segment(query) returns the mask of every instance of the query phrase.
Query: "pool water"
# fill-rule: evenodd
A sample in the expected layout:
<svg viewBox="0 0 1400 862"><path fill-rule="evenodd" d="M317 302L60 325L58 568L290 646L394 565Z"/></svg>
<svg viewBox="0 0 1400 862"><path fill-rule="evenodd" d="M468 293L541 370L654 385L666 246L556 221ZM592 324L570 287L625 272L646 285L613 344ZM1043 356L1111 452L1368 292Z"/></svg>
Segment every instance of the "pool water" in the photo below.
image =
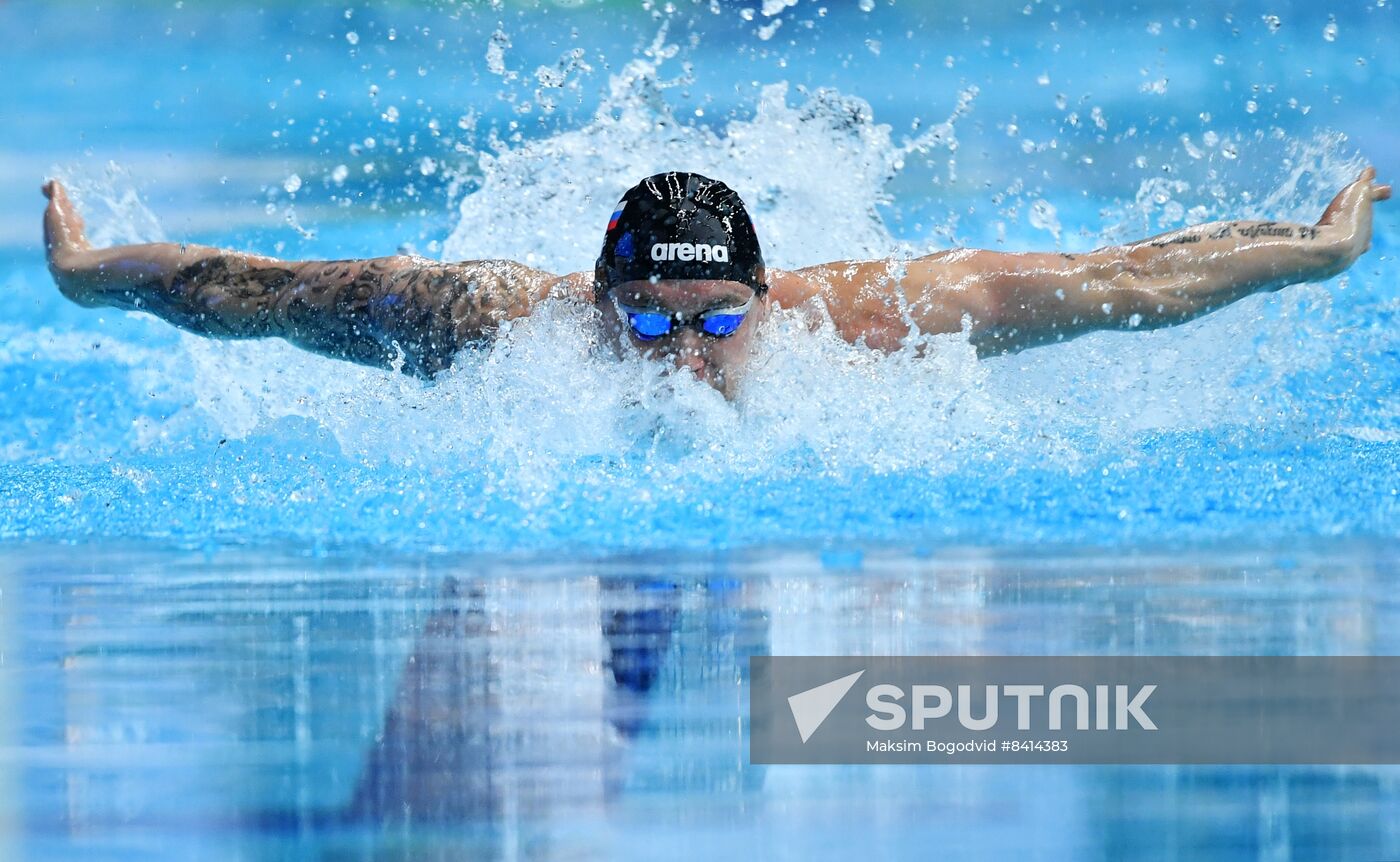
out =
<svg viewBox="0 0 1400 862"><path fill-rule="evenodd" d="M275 551L170 552L127 546L13 548L0 580L8 616L0 697L14 742L0 751L10 796L12 858L332 858L806 858L860 855L1070 859L1389 858L1399 843L1400 770L1393 767L1027 766L827 767L751 765L746 740L748 657L763 654L1392 654L1400 644L1400 560L1392 547L1329 543L1319 547L1056 553L951 549L922 557L888 550L847 561L799 551L573 561L465 557L321 559Z"/></svg>
<svg viewBox="0 0 1400 862"><path fill-rule="evenodd" d="M759 768L746 761L746 657L757 654L1391 654L1400 504L1400 363L1394 205L1378 206L1372 250L1344 277L1257 297L1169 331L1110 333L980 362L962 335L919 337L885 358L780 315L770 326L735 403L646 363L599 358L587 309L550 304L432 384L305 355L280 342L208 342L141 315L76 308L52 288L38 243L42 177L66 178L98 244L178 238L299 258L368 257L401 249L448 259L508 257L560 272L588 269L618 194L647 173L681 167L723 178L750 202L770 265L920 254L953 246L1078 251L1220 217L1311 220L1364 163L1397 177L1395 4L1378 0L1334 9L1255 3L1166 12L1102 3L686 3L420 4L136 3L117 8L26 0L0 6L11 75L0 144L0 837L0 858L801 857L873 847L896 855L1029 853L1035 858L1380 858L1399 855L1393 770L1373 767Z"/></svg>

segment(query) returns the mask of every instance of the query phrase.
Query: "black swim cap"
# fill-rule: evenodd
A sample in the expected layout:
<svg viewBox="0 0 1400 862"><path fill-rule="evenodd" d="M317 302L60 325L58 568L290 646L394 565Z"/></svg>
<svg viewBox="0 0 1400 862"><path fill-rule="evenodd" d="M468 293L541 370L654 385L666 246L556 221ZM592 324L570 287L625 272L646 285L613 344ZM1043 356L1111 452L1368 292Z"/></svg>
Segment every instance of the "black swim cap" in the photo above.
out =
<svg viewBox="0 0 1400 862"><path fill-rule="evenodd" d="M612 214L595 272L595 290L600 297L617 284L648 279L708 279L736 281L750 286L758 294L766 289L763 258L755 231L741 198L723 183L691 172L668 172L649 177L626 192Z"/></svg>

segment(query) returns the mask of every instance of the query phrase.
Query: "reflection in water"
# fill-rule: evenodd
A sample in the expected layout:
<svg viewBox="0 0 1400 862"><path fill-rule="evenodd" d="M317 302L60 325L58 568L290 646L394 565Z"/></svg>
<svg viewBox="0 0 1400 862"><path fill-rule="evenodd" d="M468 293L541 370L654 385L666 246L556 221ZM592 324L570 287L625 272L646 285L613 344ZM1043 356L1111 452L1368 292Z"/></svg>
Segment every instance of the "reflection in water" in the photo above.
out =
<svg viewBox="0 0 1400 862"><path fill-rule="evenodd" d="M491 630L480 589L461 594L455 581L450 581L444 595L446 606L433 614L403 672L398 694L375 743L350 805L351 816L381 821L409 817L424 820L470 820L498 818L502 809L497 795L500 739L496 736L501 687L491 648ZM533 813L535 806L526 805L526 813Z"/></svg>
<svg viewBox="0 0 1400 862"><path fill-rule="evenodd" d="M397 695L376 738L349 809L352 819L478 822L496 819L504 813L538 820L560 805L576 808L602 802L616 793L628 739L638 735L648 718L648 695L663 670L679 611L680 588L674 583L644 579L602 579L597 597L601 653L585 638L564 638L558 626L532 629L517 626L487 597L493 587L518 593L520 585L450 579L443 590L441 606L430 615L403 669ZM531 671L515 665L518 657L542 650L559 649ZM597 683L602 693L595 698L592 686L580 685L581 679ZM575 655L566 651L567 642L582 647Z"/></svg>
<svg viewBox="0 0 1400 862"><path fill-rule="evenodd" d="M78 858L87 844L107 843L133 858L188 858L216 846L248 858L543 858L756 855L784 858L863 853L1036 853L1045 858L1392 857L1400 853L1400 769L1376 767L755 767L747 764L747 663L754 654L1395 654L1399 638L1395 555L1381 547L1336 547L1315 551L1191 555L828 555L796 554L679 560L665 573L624 560L530 565L482 560L343 563L229 553L212 560L152 552L90 558L33 547L16 556L0 600L7 625L1 688L15 698L14 744L0 750L3 773L26 799L19 837L35 858Z"/></svg>
<svg viewBox="0 0 1400 862"><path fill-rule="evenodd" d="M607 665L616 686L612 689L614 706L610 720L617 729L628 737L635 737L646 717L646 698L660 674L670 646L679 611L679 585L668 581L608 578L602 581L601 625L608 653Z"/></svg>
<svg viewBox="0 0 1400 862"><path fill-rule="evenodd" d="M20 830L19 816L22 804L14 770L3 753L16 750L18 746L15 721L18 705L14 684L16 675L7 670L7 660L13 662L18 650L15 603L10 597L18 595L14 566L0 557L0 859L18 859L19 855L15 842Z"/></svg>
<svg viewBox="0 0 1400 862"><path fill-rule="evenodd" d="M746 763L745 720L726 702L720 710L679 708L678 699L694 704L696 689L731 696L746 677L748 656L766 652L764 617L740 603L747 587L743 582L712 579L685 584L665 578L608 576L582 579L590 589L571 589L566 603L557 600L560 583L448 578L405 663L381 732L376 734L343 819L347 822L468 826L506 821L523 824L521 830L475 836L474 854L509 856L508 842L522 842L538 855L549 841L540 826L557 817L576 822L601 817L620 794L646 786L701 793L755 786L761 769ZM647 736L669 741L697 736L717 757L702 753L656 772L665 757L638 764L635 749L648 751ZM566 614L534 625L536 595L553 595L543 602L553 613L567 603ZM674 645L699 642L698 661L673 655Z"/></svg>

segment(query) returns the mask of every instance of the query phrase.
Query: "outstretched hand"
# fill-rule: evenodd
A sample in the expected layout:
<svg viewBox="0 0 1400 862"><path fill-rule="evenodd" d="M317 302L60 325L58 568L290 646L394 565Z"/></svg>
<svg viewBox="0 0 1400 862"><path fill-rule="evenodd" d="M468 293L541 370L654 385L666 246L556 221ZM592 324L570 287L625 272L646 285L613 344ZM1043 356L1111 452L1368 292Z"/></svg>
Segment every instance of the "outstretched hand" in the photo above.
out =
<svg viewBox="0 0 1400 862"><path fill-rule="evenodd" d="M50 180L42 186L42 192L49 201L44 214L43 226L46 251L51 265L56 257L62 257L71 252L86 250L90 247L85 235L85 224L69 197L63 184L57 180Z"/></svg>
<svg viewBox="0 0 1400 862"><path fill-rule="evenodd" d="M57 180L50 180L41 187L48 202L43 218L43 231L48 266L61 292L70 299L82 305L91 306L95 304L87 295L87 284L78 271L81 254L92 248L85 234L85 224L76 207L69 198L63 184Z"/></svg>
<svg viewBox="0 0 1400 862"><path fill-rule="evenodd" d="M1372 232L1372 202L1387 200L1392 196L1392 186L1375 182L1376 172L1374 168L1367 166L1356 180L1341 190L1328 206L1318 222L1318 226L1331 226L1337 232L1342 256L1342 268L1347 267L1370 248Z"/></svg>

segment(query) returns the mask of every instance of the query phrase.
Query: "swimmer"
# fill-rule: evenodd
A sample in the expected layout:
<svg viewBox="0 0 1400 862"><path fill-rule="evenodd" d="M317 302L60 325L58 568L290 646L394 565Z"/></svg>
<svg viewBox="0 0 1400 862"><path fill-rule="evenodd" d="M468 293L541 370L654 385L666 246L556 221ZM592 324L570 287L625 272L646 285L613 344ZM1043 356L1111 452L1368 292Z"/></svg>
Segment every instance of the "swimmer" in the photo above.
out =
<svg viewBox="0 0 1400 862"><path fill-rule="evenodd" d="M753 225L739 196L722 183L693 173L670 172L649 177L628 191L614 208L594 270L559 276L506 260L443 262L407 255L358 260L292 261L183 243L161 243L91 248L82 220L59 181L46 182L45 240L50 270L62 294L80 305L146 311L190 332L221 338L279 337L318 354L430 378L447 369L462 348L488 342L503 322L528 315L547 298L593 303L613 345L670 362L733 398L756 333L774 308L803 309L817 326L825 316L845 340L879 351L896 352L914 325L922 333L953 333L965 328L980 356L994 355L1062 341L1093 331L1153 329L1184 323L1255 293L1343 273L1371 244L1373 203L1391 196L1369 167L1338 193L1315 225L1252 221L1217 222L1178 230L1138 242L1075 254L954 249L910 260L841 261L787 271L766 268Z"/></svg>

